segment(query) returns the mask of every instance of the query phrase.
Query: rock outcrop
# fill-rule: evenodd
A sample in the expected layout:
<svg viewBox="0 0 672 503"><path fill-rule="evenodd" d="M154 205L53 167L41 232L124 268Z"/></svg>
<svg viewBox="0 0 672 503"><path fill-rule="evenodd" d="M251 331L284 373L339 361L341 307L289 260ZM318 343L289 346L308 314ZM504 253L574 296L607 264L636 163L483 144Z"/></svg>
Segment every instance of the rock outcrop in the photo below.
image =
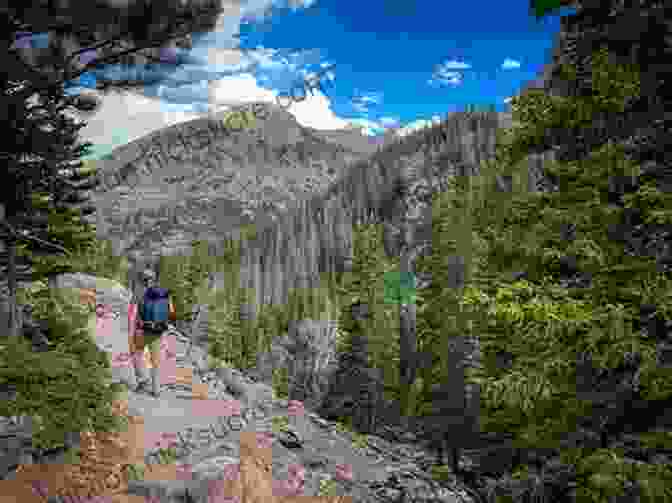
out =
<svg viewBox="0 0 672 503"><path fill-rule="evenodd" d="M129 303L132 297L130 291L119 282L109 279L81 273L67 273L58 275L50 279L49 284L49 288L62 288L84 290L91 290L95 292L95 303L109 306L113 312L121 313L127 311Z"/></svg>
<svg viewBox="0 0 672 503"><path fill-rule="evenodd" d="M343 173L349 163L367 156L373 149L354 146L359 151L348 149L347 141L327 140L300 126L290 114L270 104L254 104L255 117L254 128L236 131L224 126L221 117L216 115L187 122L165 128L116 149L105 160L99 160L101 184L96 191L94 199L98 212L89 220L97 222L99 237L111 240L120 253L149 249L168 256L189 245L192 239L207 239L224 234L241 225L252 222L261 225L276 218L292 200L304 198L323 190Z"/></svg>

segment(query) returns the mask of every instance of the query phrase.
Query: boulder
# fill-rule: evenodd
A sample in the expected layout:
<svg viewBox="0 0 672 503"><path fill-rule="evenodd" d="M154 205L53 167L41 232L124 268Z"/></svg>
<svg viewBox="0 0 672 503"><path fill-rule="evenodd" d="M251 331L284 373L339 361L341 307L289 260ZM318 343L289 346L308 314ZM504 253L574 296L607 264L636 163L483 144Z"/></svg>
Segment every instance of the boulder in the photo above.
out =
<svg viewBox="0 0 672 503"><path fill-rule="evenodd" d="M68 288L84 290L94 290L96 295L96 303L110 305L114 312L123 312L127 309L132 297L130 291L120 283L114 280L81 273L67 273L60 274L50 279L49 283L51 288Z"/></svg>
<svg viewBox="0 0 672 503"><path fill-rule="evenodd" d="M227 388L228 391L237 399L245 403L248 407L263 406L269 403L273 398L273 391L271 386L263 383L256 383L245 376L239 370L225 366L221 366L215 370L217 376Z"/></svg>
<svg viewBox="0 0 672 503"><path fill-rule="evenodd" d="M208 355L206 349L201 346L192 343L189 348L188 355L188 360L191 362L194 369L198 375L202 375L206 373L209 369Z"/></svg>

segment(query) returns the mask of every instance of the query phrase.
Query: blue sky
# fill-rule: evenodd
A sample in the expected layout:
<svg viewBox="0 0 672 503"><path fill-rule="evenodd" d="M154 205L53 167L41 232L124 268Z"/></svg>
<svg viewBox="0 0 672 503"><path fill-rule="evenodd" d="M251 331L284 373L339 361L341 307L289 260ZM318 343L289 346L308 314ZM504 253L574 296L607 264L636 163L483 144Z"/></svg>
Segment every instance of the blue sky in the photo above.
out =
<svg viewBox="0 0 672 503"><path fill-rule="evenodd" d="M416 0L409 2L374 0L363 2L336 0L320 0L310 8L281 14L260 25L244 25L241 31L245 45L288 49L319 48L323 59L336 65L336 79L331 93L332 108L339 117L378 119L385 117L397 118L404 124L464 109L467 104L495 105L498 110L506 110L504 99L517 92L524 82L535 78L537 72L548 59L553 37L559 29L559 15L536 21L528 12L528 0L497 2L490 0L473 0L469 2L438 2L434 0ZM437 3L446 7L437 9ZM357 107L368 103L366 108Z"/></svg>
<svg viewBox="0 0 672 503"><path fill-rule="evenodd" d="M568 8L538 21L530 14L528 0L451 2L431 0L396 1L392 0L252 0L241 3L237 0L223 0L227 8L215 32L194 37L192 50L167 52L189 58L190 65L170 74L162 86L148 86L139 93L115 93L103 96L103 106L97 112L84 118L88 123L81 135L98 146L99 153L163 127L251 101L275 101L277 94L290 91L291 86L325 65L333 65L324 87L326 95L318 91L288 109L301 124L319 129L339 129L356 124L366 127L365 134L378 134L388 126L400 126L407 132L469 105L485 106L494 105L496 110L507 110L506 98L516 94L525 82L533 79L549 59L553 40L560 27L560 15L573 12ZM73 87L69 92L94 92L82 87Z"/></svg>

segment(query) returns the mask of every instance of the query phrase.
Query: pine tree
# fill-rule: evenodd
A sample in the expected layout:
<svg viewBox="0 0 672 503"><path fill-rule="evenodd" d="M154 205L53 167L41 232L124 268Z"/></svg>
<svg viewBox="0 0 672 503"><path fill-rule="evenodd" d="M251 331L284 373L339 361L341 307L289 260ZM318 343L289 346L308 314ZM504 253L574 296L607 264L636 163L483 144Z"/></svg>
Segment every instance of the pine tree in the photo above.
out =
<svg viewBox="0 0 672 503"><path fill-rule="evenodd" d="M65 97L62 93L58 97L52 88L43 101L41 108L43 112L34 119L34 125L50 128L49 135L45 137L43 143L32 143L32 155L38 159L34 164L27 162L23 169L30 170L35 168L44 172L45 176L33 184L31 208L31 216L27 215L22 224L31 227L32 235L46 242L51 242L72 252L76 251L83 253L96 244L95 229L82 218L96 211L91 202L91 190L97 185L96 168L77 159L88 149L89 143L78 144L78 132L84 125L60 113L55 116L48 116ZM72 264L67 255L42 255L34 240L21 247L21 253L27 256L34 266L34 279L38 280L46 276L66 272L72 272ZM46 222L46 226L40 224Z"/></svg>
<svg viewBox="0 0 672 503"><path fill-rule="evenodd" d="M636 177L639 168L626 160L621 146L609 141L572 161L547 163L544 170L554 178L559 189L548 193L529 193L525 157L552 127L577 131L599 112L619 113L626 101L639 93L639 69L609 65L605 49L593 56L593 95L568 98L551 97L537 91L513 100L512 109L517 125L499 138L497 163L486 167L479 179L461 187L453 203L474 223L470 233L456 240L472 247L473 271L454 306L472 314L464 332L478 337L483 353L483 368L467 376L482 387L482 425L485 431L511 433L525 455L502 491L542 491L547 502L552 499L549 485L562 483L565 492L570 479L577 485L575 496L588 502L604 502L635 487L646 501L662 501L671 498L672 477L667 469L651 462L636 462L612 444L624 435L626 425L639 435L649 435L654 415L645 418L632 404L646 402L653 412L668 404L672 386L670 369L657 364L656 341L644 338L632 327L642 304L654 303L661 312L672 313L669 297L672 283L665 273L657 270L653 258L628 254L622 243L614 242L608 229L623 222L628 208L637 210L643 221L670 221L670 199L652 184L641 183L617 203L609 203L610 177ZM586 392L576 385L588 360L593 368L593 387ZM510 176L510 192L498 192L495 182L498 175ZM538 453L546 446L556 446L557 460ZM578 427L596 436L596 443L588 436L575 442ZM498 360L503 351L511 355L510 365L502 367ZM586 280L573 285L566 280L578 273ZM528 278L513 280L515 271L525 270ZM572 238L566 237L570 225Z"/></svg>
<svg viewBox="0 0 672 503"><path fill-rule="evenodd" d="M127 74L123 80L116 79L102 71L108 64L118 64L127 69L141 68L159 64L162 68L173 69L186 62L179 53L168 57L166 49L190 47L192 34L213 31L222 13L221 3L216 0L196 1L152 1L145 2L99 2L91 4L50 4L48 8L41 4L32 5L28 8L12 6L0 6L0 17L5 28L2 32L7 35L1 43L8 48L13 42L12 36L19 31L47 37L49 47L41 50L4 48L2 53L11 55L6 70L19 81L27 71L32 74L26 86L16 92L20 99L26 99L53 86L65 85L74 86L79 77L85 74L96 77L96 89L106 92L113 89L138 89L148 85L160 83L166 76L160 72L141 72L140 80ZM81 94L74 100L83 102L87 99ZM147 81L151 73L153 81Z"/></svg>
<svg viewBox="0 0 672 503"><path fill-rule="evenodd" d="M16 270L18 251L22 243L30 243L34 255L38 250L49 253L68 253L65 248L48 240L49 214L36 208L45 192L54 199L59 197L55 190L58 186L58 156L76 155L67 152L67 142L72 138L67 130L62 136L58 128L63 117L54 111L56 97L51 93L33 107L17 93L15 82L4 78L0 83L2 108L7 111L10 120L4 121L1 128L7 137L15 137L15 142L5 142L0 153L3 163L3 183L0 189L0 203L4 207L3 237L7 244L8 273L10 294L11 317L10 334L16 334L19 326L18 313L16 309Z"/></svg>
<svg viewBox="0 0 672 503"><path fill-rule="evenodd" d="M348 320L342 320L342 329L348 334L339 354L338 359L338 366L334 376L322 410L327 416L339 419L345 419L349 426L360 432L369 434L374 432L383 392L382 372L374 370L369 363L368 342L364 326L366 321L370 315L368 305L357 302L350 306Z"/></svg>
<svg viewBox="0 0 672 503"><path fill-rule="evenodd" d="M0 108L5 119L0 130L13 142L4 142L5 147L0 154L3 165L3 186L0 190L0 204L3 208L2 238L6 240L11 312L11 332L17 331L16 288L17 243L28 240L34 244L39 243L49 252L68 253L64 248L31 235L38 225L43 231L49 224L47 215L38 216L31 208L33 200L30 194L45 195L61 201L78 204L79 189L57 197L51 192L57 189L57 163L66 160L50 150L52 142L59 132L37 126L46 119L35 116L43 111L51 120L66 121L62 112L71 106L84 112L95 109L97 99L84 95L64 97L64 86L71 86L78 77L113 62L129 66L142 62L178 65L185 63L178 57L168 62L160 53L173 40L182 45L192 32L210 31L215 27L221 8L215 0L195 5L191 2L144 2L124 6L96 4L72 6L35 5L28 7L0 6L0 30L4 35L0 41L0 53L5 76L0 83L1 91ZM103 91L121 87L135 88L147 85L148 81L113 80L98 74L97 88ZM38 50L20 44L17 36L20 32L44 38L49 43ZM46 149L46 158L34 151L41 148ZM45 190L44 181L51 186ZM37 103L29 103L36 98Z"/></svg>

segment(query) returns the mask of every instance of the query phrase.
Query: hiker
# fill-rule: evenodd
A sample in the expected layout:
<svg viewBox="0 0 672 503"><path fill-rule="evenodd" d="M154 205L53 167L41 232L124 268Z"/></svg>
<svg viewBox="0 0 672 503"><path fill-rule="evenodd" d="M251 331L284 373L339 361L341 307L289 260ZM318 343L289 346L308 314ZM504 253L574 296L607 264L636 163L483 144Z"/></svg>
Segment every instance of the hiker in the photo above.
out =
<svg viewBox="0 0 672 503"><path fill-rule="evenodd" d="M167 290L156 285L156 274L148 268L143 274L143 279L145 290L138 304L135 332L133 339L134 366L138 383L137 391L141 391L147 385L149 380L146 375L144 360L144 348L149 346L152 366L151 372L152 394L157 398L160 393L160 377L159 373L161 337L168 328L168 321L176 322L176 314L174 305Z"/></svg>

